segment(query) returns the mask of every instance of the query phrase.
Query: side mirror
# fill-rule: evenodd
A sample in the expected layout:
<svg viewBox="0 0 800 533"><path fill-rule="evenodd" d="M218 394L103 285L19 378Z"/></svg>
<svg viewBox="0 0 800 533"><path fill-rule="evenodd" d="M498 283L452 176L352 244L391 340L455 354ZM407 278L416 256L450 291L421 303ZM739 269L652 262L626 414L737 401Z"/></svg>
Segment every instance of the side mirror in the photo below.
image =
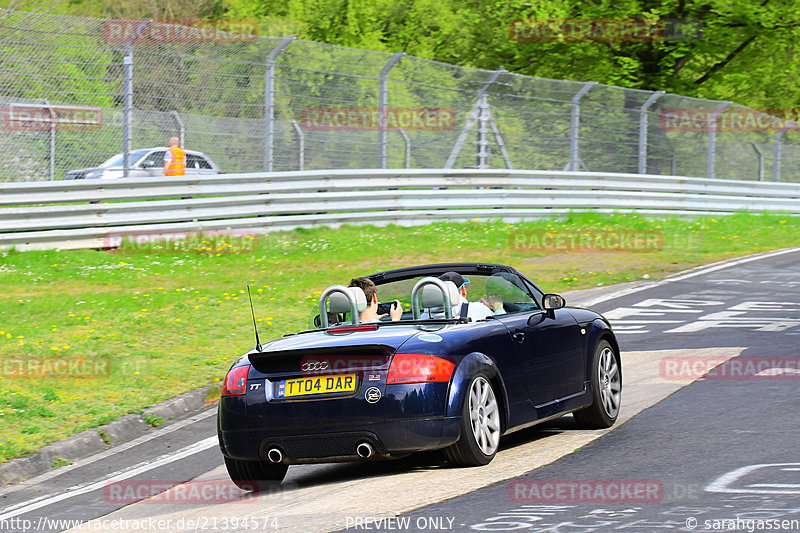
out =
<svg viewBox="0 0 800 533"><path fill-rule="evenodd" d="M154 162L149 160L145 161L143 161L140 165L141 168L144 169L151 168L155 166Z"/></svg>
<svg viewBox="0 0 800 533"><path fill-rule="evenodd" d="M551 310L563 308L566 304L565 298L557 294L545 294L543 298L543 305L545 310Z"/></svg>

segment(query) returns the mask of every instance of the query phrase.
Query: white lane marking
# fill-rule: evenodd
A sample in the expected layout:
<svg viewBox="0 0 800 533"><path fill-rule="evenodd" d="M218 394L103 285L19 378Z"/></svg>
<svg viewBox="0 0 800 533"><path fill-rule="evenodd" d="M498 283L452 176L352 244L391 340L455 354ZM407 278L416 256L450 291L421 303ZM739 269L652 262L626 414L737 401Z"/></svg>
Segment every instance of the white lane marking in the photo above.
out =
<svg viewBox="0 0 800 533"><path fill-rule="evenodd" d="M630 319L632 320L624 319L619 320L614 320L614 327L616 330L617 324L640 324L644 325L653 324L657 324L659 323L664 324L683 323L683 320L638 320Z"/></svg>
<svg viewBox="0 0 800 533"><path fill-rule="evenodd" d="M668 313L678 314L693 313L702 313L704 310L652 309L645 309L634 307L619 307L602 314L608 319L614 321L630 317L638 316L645 317L657 317L664 316Z"/></svg>
<svg viewBox="0 0 800 533"><path fill-rule="evenodd" d="M606 301L616 299L624 296L670 283L687 279L742 264L786 254L800 251L800 248L790 248L751 256L743 258L723 261L691 270L683 274L680 274L660 280L638 286L625 289L592 299L582 303L581 307L590 307Z"/></svg>
<svg viewBox="0 0 800 533"><path fill-rule="evenodd" d="M146 461L127 469L113 473L102 480L96 482L80 484L69 488L62 493L32 502L23 502L7 509L5 513L0 516L0 522L14 517L67 499L103 488L106 484L127 479L161 466L172 463L178 460L214 447L218 445L218 436L213 436L171 453L165 454L151 461Z"/></svg>
<svg viewBox="0 0 800 533"><path fill-rule="evenodd" d="M664 333L676 333L695 332L707 329L716 328L747 328L755 331L774 332L780 332L800 326L800 319L741 316L743 312L739 311L724 311L699 317L697 321L687 323L672 329L665 330Z"/></svg>
<svg viewBox="0 0 800 533"><path fill-rule="evenodd" d="M703 312L701 311L693 311L691 307L712 307L718 305L722 305L726 302L713 300L699 300L675 298L650 298L634 304L634 307L653 307L658 306L664 308L688 312ZM657 309L660 311L666 311L666 309Z"/></svg>
<svg viewBox="0 0 800 533"><path fill-rule="evenodd" d="M117 453L123 452L134 447L188 426L211 416L215 416L217 412L216 408L211 408L206 411L192 416L186 419L155 430L131 441L110 447L106 450L74 462L73 464L58 468L21 482L0 489L0 496L28 488L32 485L36 485L80 467L99 461ZM49 497L45 495L36 499Z"/></svg>
<svg viewBox="0 0 800 533"><path fill-rule="evenodd" d="M788 467L781 470L800 471L800 463L775 463L773 464L758 464L745 466L724 474L716 479L705 488L706 492L725 493L768 494L800 494L800 485L792 485L792 488L779 488L775 485L771 485L772 488L748 488L732 486L735 482L750 473L763 469L778 467Z"/></svg>
<svg viewBox="0 0 800 533"><path fill-rule="evenodd" d="M769 312L790 311L795 312L800 310L800 303L792 302L780 302L748 301L740 303L729 308L732 311L752 311Z"/></svg>

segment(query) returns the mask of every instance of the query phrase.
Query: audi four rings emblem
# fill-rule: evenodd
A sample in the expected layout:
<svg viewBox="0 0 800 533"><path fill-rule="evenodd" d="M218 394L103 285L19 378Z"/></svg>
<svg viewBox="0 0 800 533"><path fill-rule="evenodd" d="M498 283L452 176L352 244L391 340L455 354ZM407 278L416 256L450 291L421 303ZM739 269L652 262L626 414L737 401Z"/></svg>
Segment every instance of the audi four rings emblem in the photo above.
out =
<svg viewBox="0 0 800 533"><path fill-rule="evenodd" d="M320 362L316 361L310 361L302 364L301 370L305 372L312 371L320 371L325 370L329 368L329 362L325 361Z"/></svg>

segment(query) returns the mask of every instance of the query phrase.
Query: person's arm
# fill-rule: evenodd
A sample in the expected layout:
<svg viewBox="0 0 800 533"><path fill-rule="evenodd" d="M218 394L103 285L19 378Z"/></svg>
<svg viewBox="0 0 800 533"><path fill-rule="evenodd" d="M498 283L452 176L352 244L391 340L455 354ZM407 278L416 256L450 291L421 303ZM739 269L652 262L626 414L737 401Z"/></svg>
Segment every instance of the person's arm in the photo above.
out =
<svg viewBox="0 0 800 533"><path fill-rule="evenodd" d="M172 160L172 152L168 149L165 153L164 158L164 174L165 176L167 172L170 164L171 164Z"/></svg>
<svg viewBox="0 0 800 533"><path fill-rule="evenodd" d="M470 302L468 309L468 316L472 321L483 320L494 314L491 309L480 301L476 302Z"/></svg>
<svg viewBox="0 0 800 533"><path fill-rule="evenodd" d="M480 302L491 309L494 315L499 315L506 314L503 305L503 300L499 297L494 295L487 298L489 299L481 298Z"/></svg>

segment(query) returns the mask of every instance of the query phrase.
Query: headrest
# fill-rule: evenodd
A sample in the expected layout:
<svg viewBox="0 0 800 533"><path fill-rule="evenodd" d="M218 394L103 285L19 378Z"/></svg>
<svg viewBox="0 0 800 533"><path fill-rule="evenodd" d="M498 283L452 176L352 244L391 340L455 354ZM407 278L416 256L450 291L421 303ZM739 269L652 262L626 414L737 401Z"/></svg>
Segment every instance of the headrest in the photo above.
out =
<svg viewBox="0 0 800 533"><path fill-rule="evenodd" d="M444 303L444 300L442 292L438 286L430 284L422 287L421 304L423 308L443 307ZM450 299L451 306L460 302L460 297L459 292L455 284L451 281L445 281L444 283L448 291Z"/></svg>
<svg viewBox="0 0 800 533"><path fill-rule="evenodd" d="M335 292L330 295L329 300L330 307L329 308L330 312L335 313L349 313L351 310L351 306L349 301L345 295L340 292ZM366 296L363 290L359 287L347 287L347 289L351 294L355 300L357 306L357 310L361 312L365 310L367 306Z"/></svg>

